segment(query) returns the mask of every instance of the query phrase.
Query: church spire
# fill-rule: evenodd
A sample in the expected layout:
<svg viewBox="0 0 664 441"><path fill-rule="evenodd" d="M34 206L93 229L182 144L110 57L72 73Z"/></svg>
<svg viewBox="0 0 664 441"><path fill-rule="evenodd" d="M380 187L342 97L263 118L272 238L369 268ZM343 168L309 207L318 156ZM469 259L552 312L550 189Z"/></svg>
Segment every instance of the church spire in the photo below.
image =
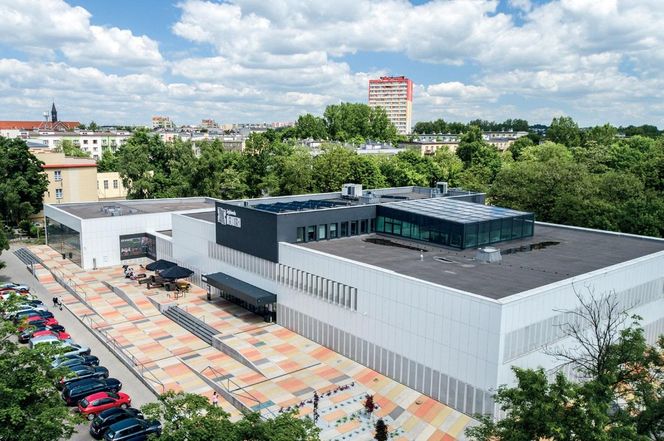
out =
<svg viewBox="0 0 664 441"><path fill-rule="evenodd" d="M57 112L54 101L53 102L51 112L51 122L54 123L58 121L57 116Z"/></svg>

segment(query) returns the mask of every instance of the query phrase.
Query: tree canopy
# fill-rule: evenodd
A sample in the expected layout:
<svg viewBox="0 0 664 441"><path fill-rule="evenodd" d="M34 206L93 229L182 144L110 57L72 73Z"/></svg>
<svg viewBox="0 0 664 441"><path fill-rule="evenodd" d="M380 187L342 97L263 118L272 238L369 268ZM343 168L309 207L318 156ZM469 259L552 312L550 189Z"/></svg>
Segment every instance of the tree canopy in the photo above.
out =
<svg viewBox="0 0 664 441"><path fill-rule="evenodd" d="M89 152L84 151L74 144L72 140L68 139L63 139L59 141L55 151L61 152L65 154L65 156L74 157L90 157Z"/></svg>
<svg viewBox="0 0 664 441"><path fill-rule="evenodd" d="M197 142L198 156L194 156L191 141L166 142L145 131L136 131L114 156L105 151L99 168L119 171L131 198L193 196L209 196L228 199L319 192L337 191L347 182L361 183L366 188L415 185L430 186L441 180L471 190L486 192L490 203L535 213L537 220L653 236L664 237L664 138L653 139L645 136L619 137L614 126L603 125L581 132L574 121L564 116L552 121L553 133L544 143L534 143L530 137L518 138L506 152L501 152L484 141L479 126L465 127L457 151L438 150L435 155L422 155L415 151L405 151L393 156L362 155L333 139L360 133L357 129L343 128L358 125L367 134L371 108L345 104L330 107L325 119L304 115L300 118L302 133L316 137L326 131L328 139L315 154L297 143L299 124L289 132L277 130L251 134L243 152L229 151L218 141ZM565 142L552 142L552 137Z"/></svg>
<svg viewBox="0 0 664 441"><path fill-rule="evenodd" d="M54 441L70 437L74 432L76 425L84 420L79 415L73 414L63 401L55 385L65 372L61 369L52 369L50 356L53 352L53 348L46 348L46 344L33 349L18 344L14 338L9 338L17 333L17 327L9 321L3 321L0 325L0 395L0 439L20 441ZM11 299L0 303L0 316L16 307L17 300Z"/></svg>
<svg viewBox="0 0 664 441"><path fill-rule="evenodd" d="M159 439L166 441L207 441L213 439L222 439L226 441L315 441L319 440L319 430L309 418L300 419L294 413L283 413L273 418L263 420L258 413L247 413L240 421L230 422L228 414L220 407L215 406L206 397L195 394L169 391L161 396L157 402L147 404L141 408L146 418L162 421L162 433Z"/></svg>
<svg viewBox="0 0 664 441"><path fill-rule="evenodd" d="M664 440L664 335L654 346L647 343L637 317L630 317L612 294L587 297L579 296L581 307L565 315L573 318L564 326L564 332L575 344L548 351L575 371L584 381L572 381L559 371L551 381L543 369L512 368L517 382L514 387L500 386L494 397L496 403L505 414L498 422L487 416L480 416L480 425L466 430L466 434L474 441L525 441L554 439L558 441L601 441L622 440L641 441Z"/></svg>
<svg viewBox="0 0 664 441"><path fill-rule="evenodd" d="M20 139L9 139L0 137L0 214L4 223L10 226L17 226L20 221L31 215L36 214L42 209L43 194L48 189L48 179L42 171L43 163L36 158L29 150L25 141Z"/></svg>

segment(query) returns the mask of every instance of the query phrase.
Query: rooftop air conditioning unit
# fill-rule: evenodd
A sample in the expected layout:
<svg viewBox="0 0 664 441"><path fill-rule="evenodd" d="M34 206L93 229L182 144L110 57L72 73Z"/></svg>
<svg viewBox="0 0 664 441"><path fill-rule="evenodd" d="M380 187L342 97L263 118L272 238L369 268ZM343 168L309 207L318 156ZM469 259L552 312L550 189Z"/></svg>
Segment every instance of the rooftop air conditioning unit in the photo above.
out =
<svg viewBox="0 0 664 441"><path fill-rule="evenodd" d="M448 183L446 182L437 182L436 184L436 188L440 194L441 196L445 196L448 192Z"/></svg>
<svg viewBox="0 0 664 441"><path fill-rule="evenodd" d="M358 184L346 183L348 184L343 184L341 194L342 198L353 199L359 199L363 193L363 189L362 184Z"/></svg>

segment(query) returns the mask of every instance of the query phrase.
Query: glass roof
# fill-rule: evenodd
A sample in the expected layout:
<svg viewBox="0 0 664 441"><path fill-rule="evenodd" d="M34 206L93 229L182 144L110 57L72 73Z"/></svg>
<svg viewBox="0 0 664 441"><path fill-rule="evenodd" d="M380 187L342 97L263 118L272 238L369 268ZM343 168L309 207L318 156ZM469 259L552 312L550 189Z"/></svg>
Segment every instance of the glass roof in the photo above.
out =
<svg viewBox="0 0 664 441"><path fill-rule="evenodd" d="M386 206L395 209L453 222L464 223L478 222L529 215L530 213L499 207L457 200L450 198L431 198L429 199L411 200L386 204Z"/></svg>
<svg viewBox="0 0 664 441"><path fill-rule="evenodd" d="M268 204L257 204L252 206L251 208L276 213L303 211L314 210L348 205L346 203L323 200L305 200L307 201L302 201L280 202Z"/></svg>

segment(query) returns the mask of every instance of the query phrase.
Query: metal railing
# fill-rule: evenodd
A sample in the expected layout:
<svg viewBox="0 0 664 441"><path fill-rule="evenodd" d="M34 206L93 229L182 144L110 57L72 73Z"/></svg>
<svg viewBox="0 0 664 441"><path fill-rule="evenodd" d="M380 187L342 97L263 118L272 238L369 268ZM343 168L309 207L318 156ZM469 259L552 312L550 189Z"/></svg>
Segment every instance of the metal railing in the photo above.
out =
<svg viewBox="0 0 664 441"><path fill-rule="evenodd" d="M213 382L217 384L225 390L229 394L255 402L259 409L258 413L263 417L263 411L267 411L273 418L277 416L268 408L261 409L260 407L263 403L242 386L233 381L229 376L223 380L209 379ZM205 371L209 370L216 374L219 377L223 377L226 375L209 365L199 373L203 376ZM237 392L242 391L244 395ZM232 384L233 388L230 387Z"/></svg>
<svg viewBox="0 0 664 441"><path fill-rule="evenodd" d="M115 349L115 352L124 357L140 374L143 378L150 382L160 386L162 395L165 391L165 385L146 367L144 363L140 361L132 354L124 349L120 343L115 338L109 334L109 329L110 325L104 325L94 318L94 314L87 314L82 316L82 319L85 324L86 318L89 323L89 327L93 332L97 332L107 343ZM145 375L149 373L149 377Z"/></svg>

